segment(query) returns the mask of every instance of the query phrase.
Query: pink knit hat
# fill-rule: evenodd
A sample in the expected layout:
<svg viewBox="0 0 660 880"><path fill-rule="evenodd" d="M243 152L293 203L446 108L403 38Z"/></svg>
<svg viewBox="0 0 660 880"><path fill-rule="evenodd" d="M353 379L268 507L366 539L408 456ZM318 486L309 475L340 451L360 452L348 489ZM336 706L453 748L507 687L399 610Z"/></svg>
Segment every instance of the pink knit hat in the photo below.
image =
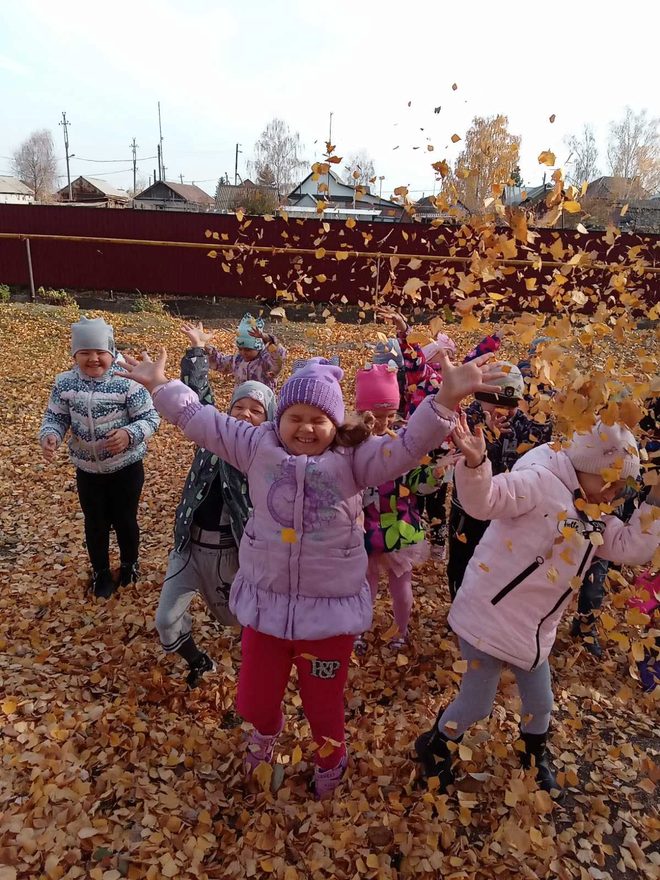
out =
<svg viewBox="0 0 660 880"><path fill-rule="evenodd" d="M456 345L453 339L446 334L439 332L436 336L435 340L422 348L425 358L428 363L434 363L438 355L443 352L452 355L456 352Z"/></svg>
<svg viewBox="0 0 660 880"><path fill-rule="evenodd" d="M372 364L356 373L356 408L358 412L375 411L381 409L398 409L400 398L396 367L393 362L389 364Z"/></svg>
<svg viewBox="0 0 660 880"><path fill-rule="evenodd" d="M344 423L344 404L340 382L343 377L343 370L323 358L315 357L307 360L303 366L296 370L281 388L275 419L278 426L284 410L297 404L306 404L316 407L326 414L337 427Z"/></svg>
<svg viewBox="0 0 660 880"><path fill-rule="evenodd" d="M605 469L612 469L617 472L617 479L637 478L640 472L640 461L637 443L633 435L624 425L616 424L609 426L599 421L589 433L574 433L570 445L565 451L576 471L601 475Z"/></svg>

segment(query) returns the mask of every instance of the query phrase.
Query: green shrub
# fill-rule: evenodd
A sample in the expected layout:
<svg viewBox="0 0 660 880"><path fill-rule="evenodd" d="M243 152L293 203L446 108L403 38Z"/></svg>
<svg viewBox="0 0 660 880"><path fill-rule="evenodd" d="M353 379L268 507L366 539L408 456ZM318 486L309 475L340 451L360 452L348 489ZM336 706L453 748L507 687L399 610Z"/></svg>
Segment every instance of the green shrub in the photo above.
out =
<svg viewBox="0 0 660 880"><path fill-rule="evenodd" d="M138 313L147 313L163 315L167 313L163 302L160 298L153 296L151 297L141 294L135 298L131 306L131 311Z"/></svg>
<svg viewBox="0 0 660 880"><path fill-rule="evenodd" d="M0 284L0 303L5 304L10 301L10 290L9 286L4 284Z"/></svg>
<svg viewBox="0 0 660 880"><path fill-rule="evenodd" d="M50 305L65 306L75 304L75 299L67 291L63 290L46 289L43 286L38 288L37 292L37 296L39 300Z"/></svg>

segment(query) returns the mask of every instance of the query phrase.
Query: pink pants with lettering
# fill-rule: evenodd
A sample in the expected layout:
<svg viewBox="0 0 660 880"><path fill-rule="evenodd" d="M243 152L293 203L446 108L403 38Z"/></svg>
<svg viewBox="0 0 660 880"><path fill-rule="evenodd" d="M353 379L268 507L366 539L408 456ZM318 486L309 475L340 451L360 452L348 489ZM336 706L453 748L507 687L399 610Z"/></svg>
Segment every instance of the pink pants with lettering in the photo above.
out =
<svg viewBox="0 0 660 880"><path fill-rule="evenodd" d="M336 767L345 753L345 715L344 692L354 640L354 635L342 635L319 640L285 640L245 627L242 636L242 661L239 676L237 699L237 711L263 735L275 735L282 726L282 701L289 680L292 664L296 665L302 706L310 725L315 742L319 747L315 753L316 764L323 770ZM329 739L341 744L329 750Z"/></svg>

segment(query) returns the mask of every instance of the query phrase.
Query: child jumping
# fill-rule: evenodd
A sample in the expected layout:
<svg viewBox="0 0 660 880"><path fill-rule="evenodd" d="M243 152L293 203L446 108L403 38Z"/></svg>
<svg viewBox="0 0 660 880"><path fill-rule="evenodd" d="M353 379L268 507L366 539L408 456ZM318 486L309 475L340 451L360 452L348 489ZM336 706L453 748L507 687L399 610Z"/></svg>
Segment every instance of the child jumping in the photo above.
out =
<svg viewBox="0 0 660 880"><path fill-rule="evenodd" d="M208 654L197 647L192 635L192 619L188 610L196 593L201 595L210 613L224 626L238 626L228 607L230 586L238 569L238 548L250 510L250 501L246 477L208 449L199 448L196 452L175 517L174 548L171 552L156 614L156 627L165 653L176 652L188 663L189 671L186 679L189 689L197 687L205 673L215 671L215 663ZM182 327L191 343L181 362L181 381L195 392L203 405L214 405L214 397L208 378L208 360L204 347L210 336L200 325ZM245 382L235 389L230 402L229 415L256 426L274 418L275 398L273 391L261 382Z"/></svg>
<svg viewBox="0 0 660 880"><path fill-rule="evenodd" d="M394 651L403 648L407 643L409 621L413 604L412 579L412 568L428 559L429 554L417 502L418 495L435 491L439 483L434 474L434 466L420 464L404 475L365 492L363 497L365 538L368 559L367 576L373 602L377 596L381 569L387 570L389 591L392 601L394 619L399 633L389 644ZM356 374L356 409L359 414L372 413L375 418L374 435L383 436L391 427L397 414L399 399L396 362L385 365L372 364ZM368 648L363 635L355 639L355 653L362 656Z"/></svg>
<svg viewBox="0 0 660 880"><path fill-rule="evenodd" d="M641 463L633 434L623 426L598 424L587 434L574 434L568 448L557 451L547 443L526 454L509 473L493 476L481 427L472 435L464 415L452 436L464 458L456 465L455 482L462 505L471 516L492 521L475 550L449 614L449 623L458 637L462 658L468 662L457 697L440 713L431 730L418 738L415 747L425 777L438 776L443 791L453 781L450 741L458 742L473 723L490 715L502 667L506 664L513 668L522 703L521 716L522 766L535 765L538 785L548 792L559 790L546 747L553 702L548 658L555 640L558 623L593 555L616 563L643 564L653 556L660 540L660 486L655 486L626 525L614 516L603 514L621 494L627 480L638 477Z"/></svg>
<svg viewBox="0 0 660 880"><path fill-rule="evenodd" d="M274 390L288 352L275 336L264 333L264 322L262 318L256 319L248 312L239 323L236 340L237 354L223 354L207 342L206 347L210 368L219 372L233 374L236 386L248 381L259 381Z"/></svg>
<svg viewBox="0 0 660 880"><path fill-rule="evenodd" d="M146 453L146 442L157 429L160 420L145 389L118 371L113 330L102 318L90 319L84 317L72 325L71 345L74 367L56 377L39 433L39 439L45 459L50 462L70 429L69 454L76 471L77 490L84 517L86 543L93 571L92 586L95 596L108 599L119 585L125 586L138 578L139 529L137 511L144 480L143 459ZM118 583L113 580L109 560L109 543L111 527L115 530L120 552L121 567Z"/></svg>
<svg viewBox="0 0 660 880"><path fill-rule="evenodd" d="M231 588L229 607L244 628L237 705L242 716L254 725L246 756L246 771L253 770L261 761L272 762L276 740L284 725L282 702L293 662L297 668L302 701L316 744L315 792L320 799L329 796L341 781L347 765L343 695L355 636L371 628L372 610L362 518L362 490L394 478L413 468L428 450L442 441L455 425L454 408L462 398L500 375L481 359L459 368L443 362L444 383L440 393L424 402L407 427L396 436L371 437L368 423L345 425L341 386L342 370L315 357L283 385L274 422L255 427L202 405L195 394L180 382L168 382L165 373L166 354L163 350L156 362L129 360L129 374L154 392L159 410L198 445L210 450L247 475L253 507L242 538L239 553L240 566Z"/></svg>

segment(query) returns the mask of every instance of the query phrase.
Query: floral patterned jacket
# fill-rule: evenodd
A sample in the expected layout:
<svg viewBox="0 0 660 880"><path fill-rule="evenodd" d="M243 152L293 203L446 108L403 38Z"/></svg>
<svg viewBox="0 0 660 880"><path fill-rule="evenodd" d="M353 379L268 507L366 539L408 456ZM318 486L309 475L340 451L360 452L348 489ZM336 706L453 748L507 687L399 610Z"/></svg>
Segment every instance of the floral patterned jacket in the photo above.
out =
<svg viewBox="0 0 660 880"><path fill-rule="evenodd" d="M420 465L398 479L387 482L375 489L368 489L363 493L365 544L368 554L396 551L420 542L425 538L417 501L417 496L431 494L438 489L441 481L434 476L432 465Z"/></svg>

